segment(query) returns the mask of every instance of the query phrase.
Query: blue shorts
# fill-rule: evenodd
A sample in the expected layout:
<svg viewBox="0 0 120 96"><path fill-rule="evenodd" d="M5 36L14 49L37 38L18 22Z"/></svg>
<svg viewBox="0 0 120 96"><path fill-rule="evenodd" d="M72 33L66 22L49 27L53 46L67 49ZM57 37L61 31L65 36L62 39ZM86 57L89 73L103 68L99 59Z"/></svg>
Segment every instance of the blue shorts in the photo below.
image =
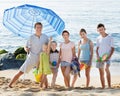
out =
<svg viewBox="0 0 120 96"><path fill-rule="evenodd" d="M104 68L105 63L109 65L110 65L110 60L108 60L104 62L97 62L96 67L99 68Z"/></svg>
<svg viewBox="0 0 120 96"><path fill-rule="evenodd" d="M61 67L68 66L72 65L70 63L65 61L61 61Z"/></svg>

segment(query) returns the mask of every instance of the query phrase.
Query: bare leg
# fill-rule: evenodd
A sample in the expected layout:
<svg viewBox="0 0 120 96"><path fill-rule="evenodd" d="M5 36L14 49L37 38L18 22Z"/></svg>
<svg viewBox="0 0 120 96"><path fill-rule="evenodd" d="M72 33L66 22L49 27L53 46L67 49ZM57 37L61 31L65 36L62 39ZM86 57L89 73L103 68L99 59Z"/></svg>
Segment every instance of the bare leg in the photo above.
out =
<svg viewBox="0 0 120 96"><path fill-rule="evenodd" d="M108 64L106 64L106 70L105 68L106 74L107 81L108 83L108 87L111 88L111 76L109 68L110 65Z"/></svg>
<svg viewBox="0 0 120 96"><path fill-rule="evenodd" d="M104 69L103 68L99 68L100 78L103 90L105 88L105 84L104 73Z"/></svg>
<svg viewBox="0 0 120 96"><path fill-rule="evenodd" d="M89 87L90 79L90 66L89 66L85 69L86 81L86 87Z"/></svg>
<svg viewBox="0 0 120 96"><path fill-rule="evenodd" d="M48 88L48 84L47 75L45 75L45 81L44 79L45 88Z"/></svg>
<svg viewBox="0 0 120 96"><path fill-rule="evenodd" d="M67 87L70 87L70 70L71 72L70 66L67 66L65 70L65 75L67 83Z"/></svg>
<svg viewBox="0 0 120 96"><path fill-rule="evenodd" d="M12 88L12 84L15 82L17 82L15 81L19 79L19 77L24 73L21 71L19 71L13 78L10 83L9 86L11 88Z"/></svg>
<svg viewBox="0 0 120 96"><path fill-rule="evenodd" d="M57 71L56 73L55 69L52 69L53 76L52 79L51 87L54 87L55 85L57 75Z"/></svg>
<svg viewBox="0 0 120 96"><path fill-rule="evenodd" d="M40 87L42 88L44 83L45 77L44 79L44 74L42 74L41 78Z"/></svg>
<svg viewBox="0 0 120 96"><path fill-rule="evenodd" d="M77 79L77 74L75 74L72 81L72 85L70 86L74 87L74 85Z"/></svg>
<svg viewBox="0 0 120 96"><path fill-rule="evenodd" d="M65 71L66 67L61 67L61 69L64 79L65 86L67 86L67 81L65 75Z"/></svg>

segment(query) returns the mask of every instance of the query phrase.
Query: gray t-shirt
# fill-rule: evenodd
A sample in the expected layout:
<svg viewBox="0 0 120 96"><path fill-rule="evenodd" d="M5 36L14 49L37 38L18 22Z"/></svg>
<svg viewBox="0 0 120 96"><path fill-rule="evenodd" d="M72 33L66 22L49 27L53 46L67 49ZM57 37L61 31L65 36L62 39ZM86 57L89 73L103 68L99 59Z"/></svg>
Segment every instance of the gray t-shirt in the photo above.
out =
<svg viewBox="0 0 120 96"><path fill-rule="evenodd" d="M42 48L43 44L48 43L48 39L47 35L43 34L39 37L37 37L34 33L33 36L32 34L27 42L26 47L30 48L30 53L34 54L35 55L41 54L39 53L42 52Z"/></svg>

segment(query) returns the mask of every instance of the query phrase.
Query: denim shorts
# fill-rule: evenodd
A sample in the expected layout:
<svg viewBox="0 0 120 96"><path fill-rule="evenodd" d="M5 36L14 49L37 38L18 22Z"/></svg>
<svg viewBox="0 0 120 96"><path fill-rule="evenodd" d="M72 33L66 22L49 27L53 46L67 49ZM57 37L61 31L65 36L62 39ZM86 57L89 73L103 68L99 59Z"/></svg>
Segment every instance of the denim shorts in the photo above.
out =
<svg viewBox="0 0 120 96"><path fill-rule="evenodd" d="M108 60L104 62L97 62L96 65L97 68L104 68L105 63L110 65L110 60Z"/></svg>
<svg viewBox="0 0 120 96"><path fill-rule="evenodd" d="M66 66L70 66L71 64L70 63L65 61L61 61L61 65L62 67Z"/></svg>

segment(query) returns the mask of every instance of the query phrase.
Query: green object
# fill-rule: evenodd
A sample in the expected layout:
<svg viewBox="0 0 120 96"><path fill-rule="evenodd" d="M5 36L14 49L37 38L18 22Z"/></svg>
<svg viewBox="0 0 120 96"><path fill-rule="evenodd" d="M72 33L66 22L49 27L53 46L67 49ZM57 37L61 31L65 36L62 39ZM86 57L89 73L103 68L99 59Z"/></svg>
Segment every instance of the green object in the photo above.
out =
<svg viewBox="0 0 120 96"><path fill-rule="evenodd" d="M8 53L8 51L7 51L3 49L4 50L0 50L0 54Z"/></svg>
<svg viewBox="0 0 120 96"><path fill-rule="evenodd" d="M100 57L100 62L102 62L102 57ZM98 60L95 61L98 62Z"/></svg>
<svg viewBox="0 0 120 96"><path fill-rule="evenodd" d="M38 74L38 70L36 68L33 72L34 75L37 75Z"/></svg>
<svg viewBox="0 0 120 96"><path fill-rule="evenodd" d="M26 54L18 54L16 57L17 60L25 60L26 58Z"/></svg>
<svg viewBox="0 0 120 96"><path fill-rule="evenodd" d="M19 54L27 54L24 49L24 47L18 47L20 48L16 49L14 53L15 57Z"/></svg>

